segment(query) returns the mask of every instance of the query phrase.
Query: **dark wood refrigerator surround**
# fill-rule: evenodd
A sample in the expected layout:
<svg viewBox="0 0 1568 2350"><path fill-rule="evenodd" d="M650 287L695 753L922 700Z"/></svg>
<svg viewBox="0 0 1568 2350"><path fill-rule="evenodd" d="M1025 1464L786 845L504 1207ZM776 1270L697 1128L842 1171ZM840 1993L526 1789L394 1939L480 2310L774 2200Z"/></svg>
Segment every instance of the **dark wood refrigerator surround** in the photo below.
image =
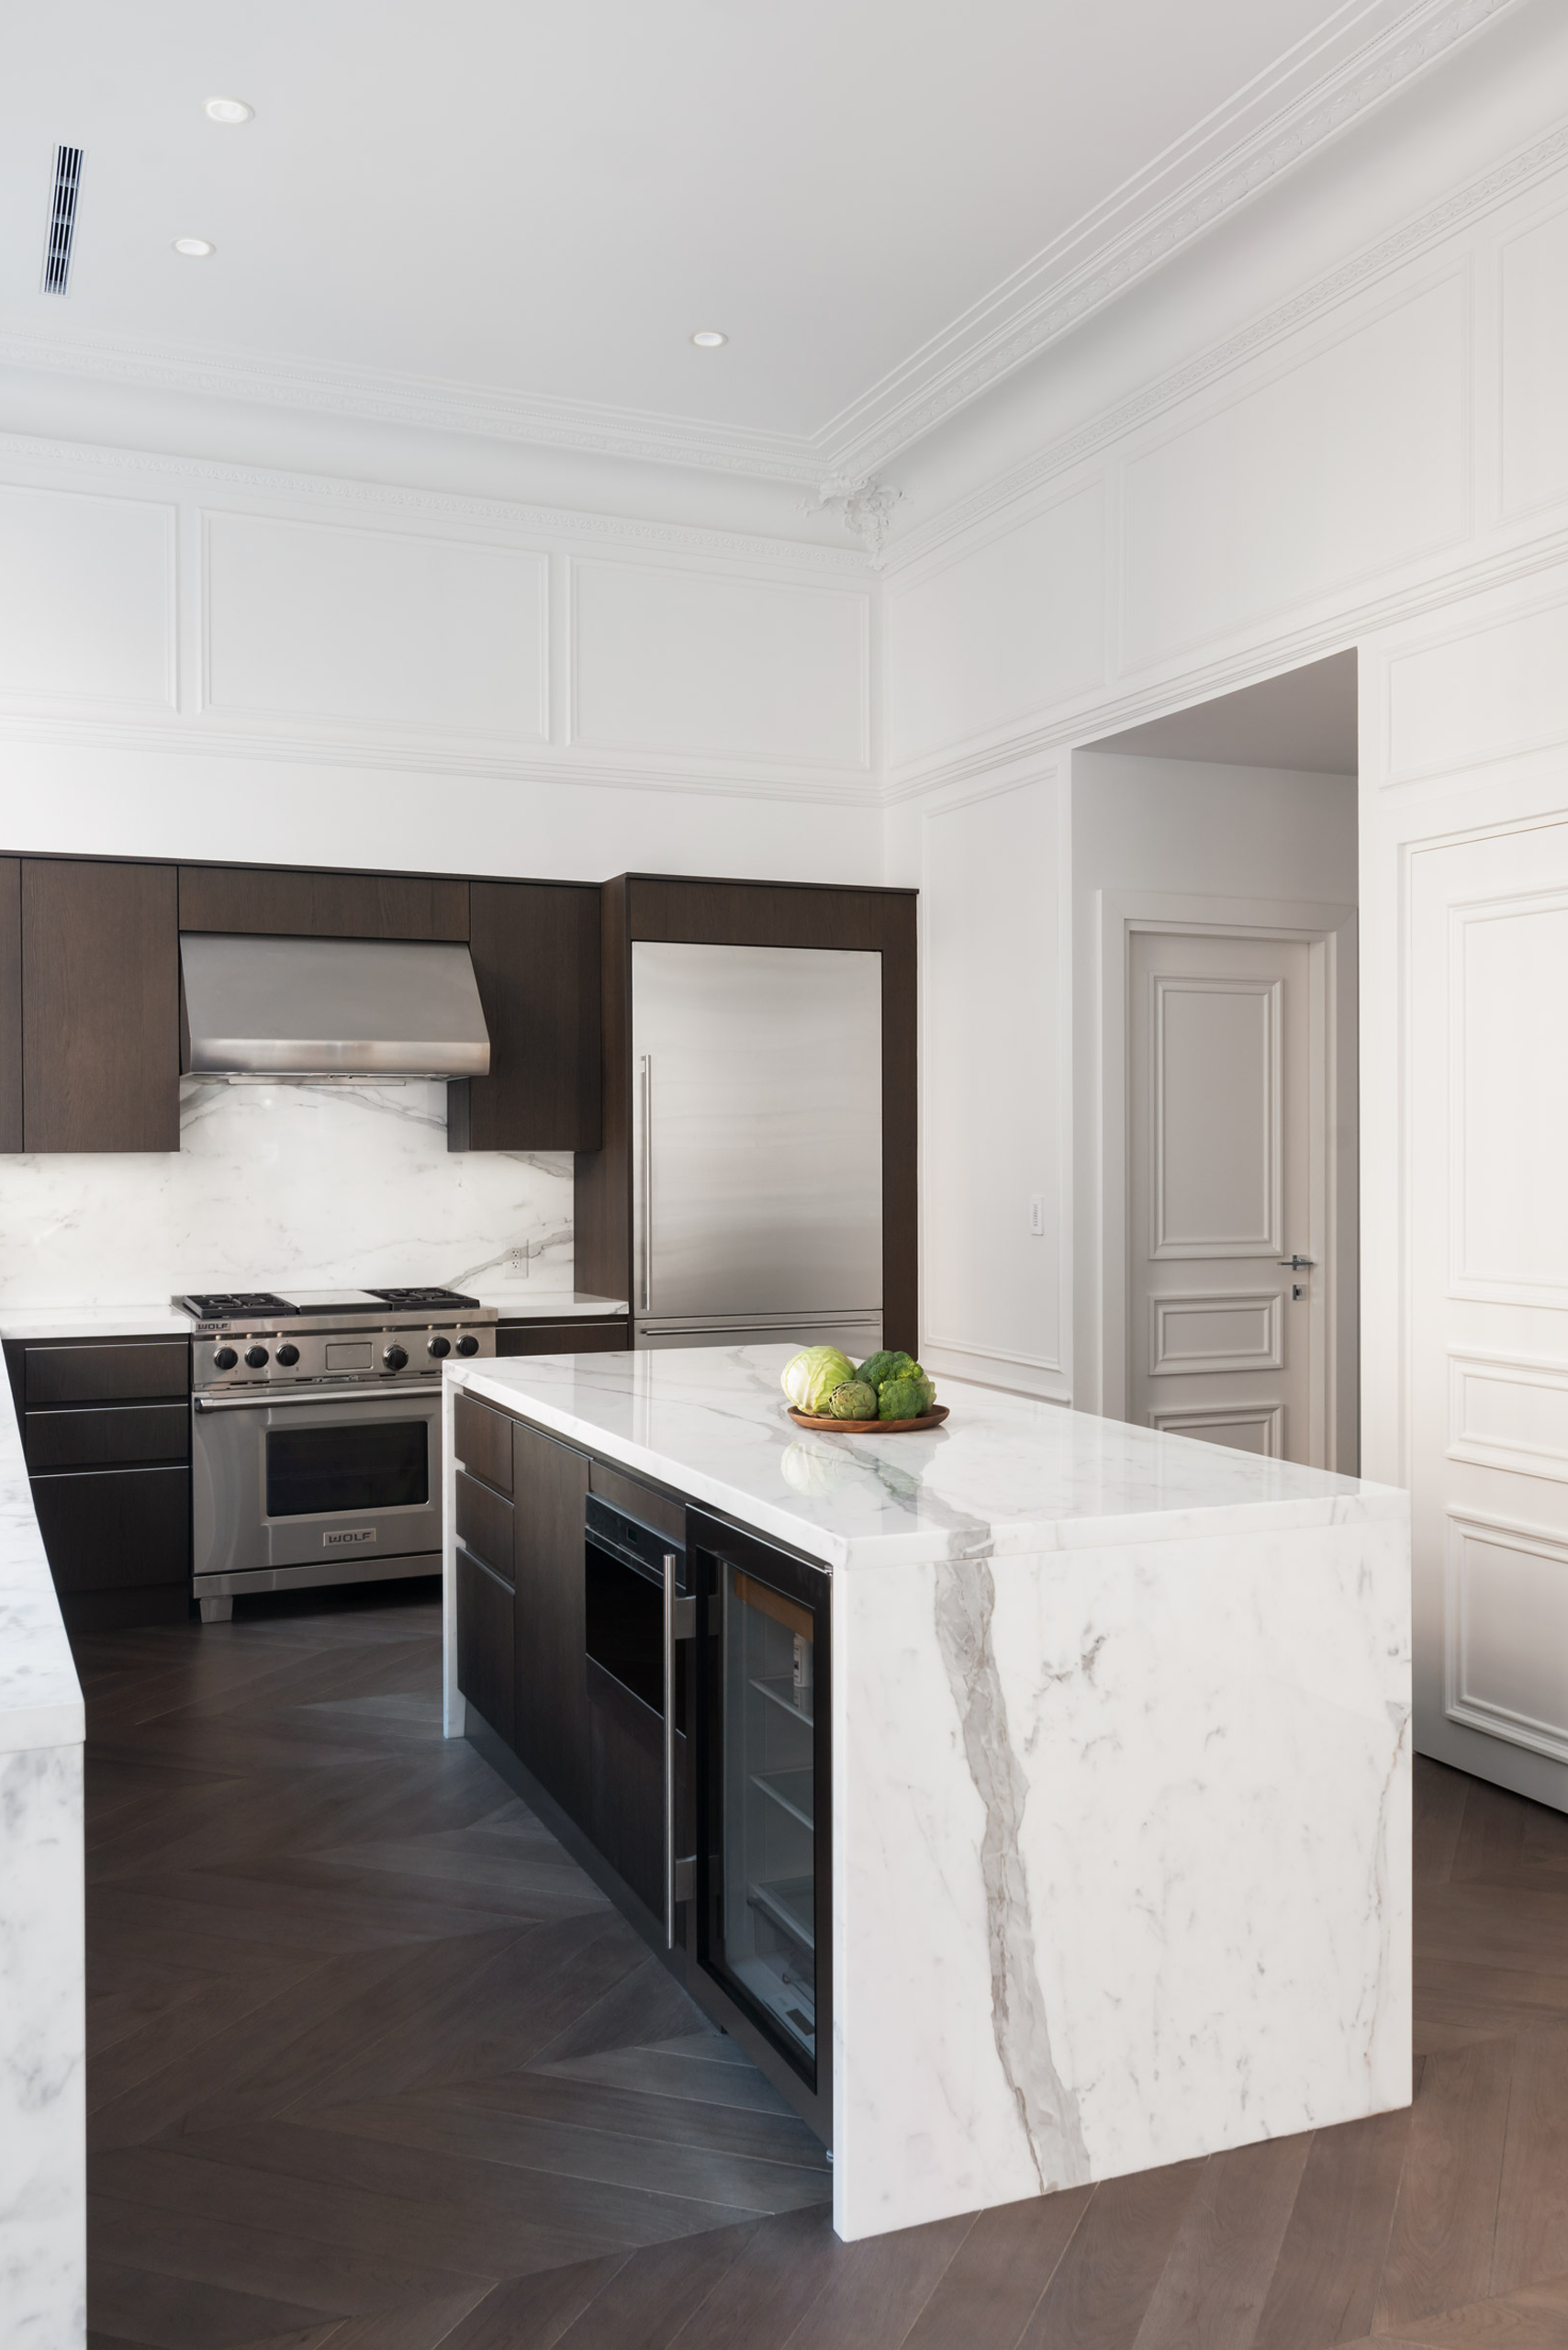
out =
<svg viewBox="0 0 1568 2350"><path fill-rule="evenodd" d="M917 896L914 891L628 875L608 882L602 891L603 1078L602 1148L577 1157L575 1185L576 1259L579 1286L600 1293L630 1296L633 1273L631 946L640 941L878 951L882 957L883 1080L883 1310L885 1343L915 1351L918 1342L917 1157Z"/></svg>

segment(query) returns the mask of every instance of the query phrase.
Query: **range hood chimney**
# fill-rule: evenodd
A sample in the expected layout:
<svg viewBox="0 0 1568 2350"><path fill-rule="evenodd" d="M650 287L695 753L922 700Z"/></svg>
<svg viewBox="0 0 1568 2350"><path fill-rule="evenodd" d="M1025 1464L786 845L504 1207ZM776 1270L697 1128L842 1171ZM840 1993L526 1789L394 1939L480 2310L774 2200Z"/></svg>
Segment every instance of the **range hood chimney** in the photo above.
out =
<svg viewBox="0 0 1568 2350"><path fill-rule="evenodd" d="M468 947L460 944L181 933L180 945L185 1017L189 1044L182 1063L189 1074L248 1079L459 1079L487 1074L491 1051Z"/></svg>

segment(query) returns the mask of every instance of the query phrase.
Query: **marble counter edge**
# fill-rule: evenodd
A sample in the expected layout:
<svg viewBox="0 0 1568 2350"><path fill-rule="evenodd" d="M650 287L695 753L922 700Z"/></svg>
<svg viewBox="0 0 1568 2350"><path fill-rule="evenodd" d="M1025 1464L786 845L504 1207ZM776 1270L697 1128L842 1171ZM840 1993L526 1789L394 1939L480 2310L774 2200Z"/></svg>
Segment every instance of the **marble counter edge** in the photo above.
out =
<svg viewBox="0 0 1568 2350"><path fill-rule="evenodd" d="M510 1380L494 1376L487 1364L446 1365L447 1383L470 1390L591 1453L597 1453L834 1570L902 1567L941 1559L1003 1557L1098 1549L1242 1533L1257 1536L1408 1517L1408 1495L1401 1489L1367 1483L1359 1493L1249 1502L1232 1501L1107 1516L1017 1521L956 1548L933 1533L846 1536L834 1534L769 1500L532 1395L523 1395Z"/></svg>
<svg viewBox="0 0 1568 2350"><path fill-rule="evenodd" d="M85 1732L84 1704L33 1503L17 1412L9 1394L0 1405L0 1753L81 1745Z"/></svg>

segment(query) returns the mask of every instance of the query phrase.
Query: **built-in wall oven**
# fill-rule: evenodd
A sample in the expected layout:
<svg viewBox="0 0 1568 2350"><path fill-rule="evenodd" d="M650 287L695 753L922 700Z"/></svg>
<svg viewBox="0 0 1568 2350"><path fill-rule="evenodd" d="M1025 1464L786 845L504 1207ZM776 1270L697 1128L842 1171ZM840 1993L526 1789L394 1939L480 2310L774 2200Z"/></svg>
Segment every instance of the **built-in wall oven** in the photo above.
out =
<svg viewBox="0 0 1568 2350"><path fill-rule="evenodd" d="M227 1617L237 1594L441 1572L440 1427L442 1360L495 1353L494 1311L444 1292L420 1292L418 1304L398 1311L391 1301L415 1292L337 1293L320 1303L262 1292L240 1300L219 1326L216 1313L193 1342L193 1584L205 1621Z"/></svg>

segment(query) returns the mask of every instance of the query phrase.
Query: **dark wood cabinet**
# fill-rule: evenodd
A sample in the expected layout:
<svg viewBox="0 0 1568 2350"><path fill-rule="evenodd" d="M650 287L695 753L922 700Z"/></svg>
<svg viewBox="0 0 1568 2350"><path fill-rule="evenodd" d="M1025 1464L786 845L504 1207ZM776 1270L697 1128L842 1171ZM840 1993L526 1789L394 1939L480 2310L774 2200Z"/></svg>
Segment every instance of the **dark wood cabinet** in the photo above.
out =
<svg viewBox="0 0 1568 2350"><path fill-rule="evenodd" d="M510 1583L515 1581L515 1515L512 1503L462 1470L456 1478L454 1523L457 1540L493 1572Z"/></svg>
<svg viewBox="0 0 1568 2350"><path fill-rule="evenodd" d="M28 1152L175 1151L179 1147L179 1036L176 879L174 867L26 858L21 861L22 1076L23 1146Z"/></svg>
<svg viewBox="0 0 1568 2350"><path fill-rule="evenodd" d="M601 1149L577 1159L575 1187L577 1277L584 1288L613 1296L629 1295L632 1278L632 1182L631 948L641 941L877 951L882 957L883 1324L885 1344L915 1349L918 1343L917 1219L917 894L905 890L627 875L603 885L601 917L604 1054Z"/></svg>
<svg viewBox="0 0 1568 2350"><path fill-rule="evenodd" d="M448 1143L453 1150L597 1150L600 1113L599 891L585 885L477 880L469 885L469 945L491 1046L491 1074L448 1087Z"/></svg>
<svg viewBox="0 0 1568 2350"><path fill-rule="evenodd" d="M180 930L353 938L462 942L468 937L469 883L457 878L183 865L179 869L179 924Z"/></svg>
<svg viewBox="0 0 1568 2350"><path fill-rule="evenodd" d="M19 1152L23 1149L21 890L21 860L15 856L0 857L0 1152Z"/></svg>
<svg viewBox="0 0 1568 2350"><path fill-rule="evenodd" d="M36 1515L67 1629L84 1632L187 1618L191 1587L191 1489L189 1461L188 1344L181 1339L151 1337L118 1340L6 1341L5 1350L12 1393L21 1426Z"/></svg>
<svg viewBox="0 0 1568 2350"><path fill-rule="evenodd" d="M628 1350L632 1344L630 1321L623 1319L610 1321L522 1322L498 1325L497 1332L497 1355L502 1358L545 1354Z"/></svg>
<svg viewBox="0 0 1568 2350"><path fill-rule="evenodd" d="M590 1485L588 1456L517 1421L514 1425L516 1641L516 1752L570 1818L585 1824L588 1789L585 1681L584 1553L585 1501Z"/></svg>
<svg viewBox="0 0 1568 2350"><path fill-rule="evenodd" d="M512 1419L460 1390L454 1400L454 1430L455 1456L465 1471L510 1498L513 1489Z"/></svg>
<svg viewBox="0 0 1568 2350"><path fill-rule="evenodd" d="M514 1596L511 1585L461 1550L455 1561L457 1613L457 1676L459 1688L492 1729L510 1746L515 1741L515 1665Z"/></svg>

